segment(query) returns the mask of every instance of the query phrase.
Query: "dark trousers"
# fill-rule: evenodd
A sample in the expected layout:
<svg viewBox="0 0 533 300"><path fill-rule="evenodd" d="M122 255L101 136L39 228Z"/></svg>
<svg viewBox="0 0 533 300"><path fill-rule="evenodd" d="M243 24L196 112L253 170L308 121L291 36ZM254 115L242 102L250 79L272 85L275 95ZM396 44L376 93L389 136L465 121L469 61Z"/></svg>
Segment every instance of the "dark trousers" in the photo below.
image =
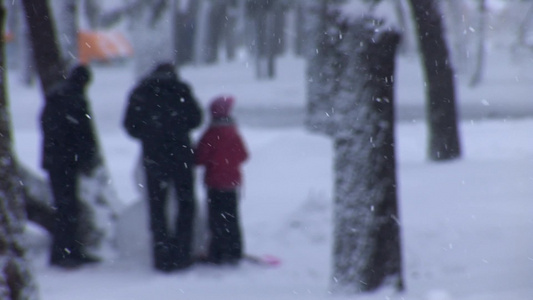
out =
<svg viewBox="0 0 533 300"><path fill-rule="evenodd" d="M175 165L172 169L167 165L157 164L150 162L145 162L146 180L148 190L150 214L150 226L152 234L154 268L166 271L182 268L189 266L192 262L193 223L195 214L194 183L192 165L181 164ZM177 203L178 211L177 216L173 217L174 222L174 229L171 233L169 229L166 210L169 191L170 186L174 186L177 195Z"/></svg>
<svg viewBox="0 0 533 300"><path fill-rule="evenodd" d="M54 199L54 204L55 212L54 221L55 221L52 240L51 259L51 263L56 264L68 259L76 260L80 259L84 256L82 245L76 238L78 234L80 207L80 203L77 194L77 174L72 168L59 167L49 170L49 179Z"/></svg>
<svg viewBox="0 0 533 300"><path fill-rule="evenodd" d="M227 191L212 189L208 189L208 205L209 227L211 235L211 239L209 247L209 261L215 263L237 263L242 256L242 237L239 222L240 219L238 214L237 193L235 190Z"/></svg>

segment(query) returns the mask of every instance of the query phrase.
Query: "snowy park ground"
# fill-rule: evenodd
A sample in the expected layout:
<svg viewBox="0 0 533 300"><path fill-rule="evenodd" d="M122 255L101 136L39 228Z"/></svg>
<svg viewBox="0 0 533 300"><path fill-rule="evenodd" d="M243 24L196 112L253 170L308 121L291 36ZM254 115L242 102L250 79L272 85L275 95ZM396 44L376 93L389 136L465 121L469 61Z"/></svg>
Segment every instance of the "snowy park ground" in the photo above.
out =
<svg viewBox="0 0 533 300"><path fill-rule="evenodd" d="M277 255L282 261L281 266L268 268L243 262L238 268L198 266L180 273L162 274L151 269L148 248L147 220L133 176L139 153L139 144L127 136L120 126L127 95L135 81L131 65L94 67L95 79L89 93L100 140L118 197L122 200L119 234L120 255L113 260L74 271L67 271L48 267L45 260L47 236L33 232L31 236L35 248L30 253L43 300L244 299L344 299L329 293L332 236L331 215L333 184L332 143L329 138L307 132L302 124L305 103L304 66L302 61L287 57L278 62L279 76L275 81L254 81L253 63L242 62L183 70L182 77L191 83L204 108L212 97L220 93L236 94L237 117L252 157L244 167L245 179L241 209L246 248L248 253ZM461 86L458 92L462 120L460 126L463 154L460 160L434 164L426 159L426 131L424 119L422 80L415 58L401 58L396 78L398 177L404 272L407 290L400 295L384 291L345 299L475 300L533 300L533 86L532 59L514 62L508 56L490 57L483 86L473 89ZM16 72L10 72L10 93L16 148L20 161L40 175L39 161L40 137L36 120L43 102L37 88L28 89L19 85ZM197 192L199 203L206 201L200 181Z"/></svg>

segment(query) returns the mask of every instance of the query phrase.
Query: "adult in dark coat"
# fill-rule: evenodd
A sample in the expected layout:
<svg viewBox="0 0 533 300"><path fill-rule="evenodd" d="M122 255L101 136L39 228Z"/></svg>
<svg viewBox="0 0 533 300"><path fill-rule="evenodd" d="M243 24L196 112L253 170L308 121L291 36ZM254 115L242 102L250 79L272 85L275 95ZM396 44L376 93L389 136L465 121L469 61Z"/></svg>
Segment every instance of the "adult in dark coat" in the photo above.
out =
<svg viewBox="0 0 533 300"><path fill-rule="evenodd" d="M43 136L42 166L48 173L54 200L55 214L55 221L50 261L50 264L65 267L72 267L87 263L95 262L99 259L90 256L84 252L83 245L76 241L79 226L80 202L78 198L78 176L82 173L88 173L98 164L96 140L91 122L90 112L85 94L85 90L91 78L90 70L84 66L77 66L72 70L67 79L55 85L46 96L46 102L41 115L41 125Z"/></svg>
<svg viewBox="0 0 533 300"><path fill-rule="evenodd" d="M131 136L140 140L142 144L143 158L143 164L148 192L152 238L154 268L159 270L168 271L186 268L192 264L192 239L195 208L193 171L194 163L194 155L190 138L190 131L199 126L202 120L202 112L188 85L179 79L172 64L160 64L154 71L137 85L130 95L124 122L125 129ZM175 228L172 235L168 229L167 216L165 210L170 185L174 186L177 196L178 215L174 218Z"/></svg>

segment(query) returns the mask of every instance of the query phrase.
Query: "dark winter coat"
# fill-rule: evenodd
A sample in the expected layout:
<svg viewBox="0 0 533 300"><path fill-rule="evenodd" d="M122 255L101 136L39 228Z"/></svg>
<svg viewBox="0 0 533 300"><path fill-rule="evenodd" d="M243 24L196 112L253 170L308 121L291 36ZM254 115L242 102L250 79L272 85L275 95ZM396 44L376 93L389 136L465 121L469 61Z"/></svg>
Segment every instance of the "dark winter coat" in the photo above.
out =
<svg viewBox="0 0 533 300"><path fill-rule="evenodd" d="M173 72L155 72L146 78L134 89L130 95L124 122L124 127L131 136L142 141L144 159L158 164L193 163L194 159L189 133L193 129L199 126L202 120L201 110L188 85L178 80L177 75Z"/></svg>
<svg viewBox="0 0 533 300"><path fill-rule="evenodd" d="M41 126L43 134L42 167L47 170L54 168L58 168L62 169L69 168L75 171L89 171L93 169L98 162L97 153L97 144L91 121L90 110L84 91L84 85L70 78L53 87L46 97L46 103L41 115Z"/></svg>
<svg viewBox="0 0 533 300"><path fill-rule="evenodd" d="M222 190L229 190L234 189L240 185L242 181L242 177L240 169L241 164L248 159L248 153L241 137L234 123L228 118L221 120L215 120L202 136L195 151L197 165L205 165L205 174L204 181L207 187Z"/></svg>

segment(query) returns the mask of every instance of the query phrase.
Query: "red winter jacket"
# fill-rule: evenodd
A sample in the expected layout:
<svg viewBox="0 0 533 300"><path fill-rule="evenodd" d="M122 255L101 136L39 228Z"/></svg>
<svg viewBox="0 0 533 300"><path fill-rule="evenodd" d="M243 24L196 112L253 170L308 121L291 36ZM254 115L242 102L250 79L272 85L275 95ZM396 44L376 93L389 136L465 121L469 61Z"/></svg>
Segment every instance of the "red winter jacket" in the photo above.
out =
<svg viewBox="0 0 533 300"><path fill-rule="evenodd" d="M205 174L204 181L207 187L217 189L233 189L239 186L242 181L242 176L240 170L240 166L248 157L247 151L242 139L233 123L220 123L214 122L206 131L201 138L195 152L197 165L205 165Z"/></svg>

